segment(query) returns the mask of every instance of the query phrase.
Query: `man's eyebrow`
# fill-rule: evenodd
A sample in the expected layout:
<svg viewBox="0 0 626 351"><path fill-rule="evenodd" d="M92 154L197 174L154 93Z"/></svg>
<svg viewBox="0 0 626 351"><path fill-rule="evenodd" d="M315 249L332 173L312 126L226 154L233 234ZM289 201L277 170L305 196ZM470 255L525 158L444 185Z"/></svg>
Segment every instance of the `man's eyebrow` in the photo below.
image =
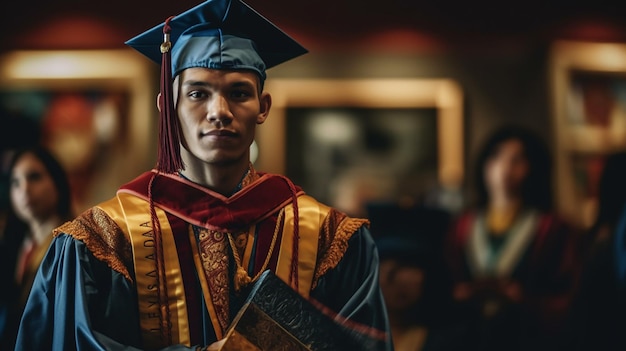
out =
<svg viewBox="0 0 626 351"><path fill-rule="evenodd" d="M189 81L184 81L182 85L188 87L205 87L209 88L213 86L211 83L205 81L187 80ZM253 87L256 85L252 82L247 80L239 80L233 82L229 84L231 87Z"/></svg>
<svg viewBox="0 0 626 351"><path fill-rule="evenodd" d="M184 86L201 87L212 87L212 85L208 82L204 81L186 80L188 81L184 81L182 85Z"/></svg>
<svg viewBox="0 0 626 351"><path fill-rule="evenodd" d="M256 84L251 81L247 80L239 80L230 84L231 87L254 87L255 85Z"/></svg>

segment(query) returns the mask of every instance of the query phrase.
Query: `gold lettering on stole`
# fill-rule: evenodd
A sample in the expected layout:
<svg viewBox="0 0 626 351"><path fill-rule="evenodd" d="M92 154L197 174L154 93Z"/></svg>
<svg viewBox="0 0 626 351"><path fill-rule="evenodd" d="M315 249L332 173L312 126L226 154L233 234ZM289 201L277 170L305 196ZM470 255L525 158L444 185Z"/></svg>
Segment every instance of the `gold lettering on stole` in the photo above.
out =
<svg viewBox="0 0 626 351"><path fill-rule="evenodd" d="M134 262L140 315L140 324L145 347L150 348L162 348L160 334L160 318L158 290L158 283L154 250L154 235L150 222L141 222L139 223L128 223L131 234L131 240L133 243Z"/></svg>
<svg viewBox="0 0 626 351"><path fill-rule="evenodd" d="M161 319L158 291L158 273L156 269L154 241L154 235L151 222L149 204L145 201L130 194L120 192L117 197L124 210L125 220L132 245L139 307L140 324L144 346L149 349L154 349L163 347L160 335ZM180 267L172 230L167 219L167 215L160 208L155 208L160 225L165 263L165 272L169 304L172 341L176 344L180 343L190 346L190 338L184 288L180 271Z"/></svg>

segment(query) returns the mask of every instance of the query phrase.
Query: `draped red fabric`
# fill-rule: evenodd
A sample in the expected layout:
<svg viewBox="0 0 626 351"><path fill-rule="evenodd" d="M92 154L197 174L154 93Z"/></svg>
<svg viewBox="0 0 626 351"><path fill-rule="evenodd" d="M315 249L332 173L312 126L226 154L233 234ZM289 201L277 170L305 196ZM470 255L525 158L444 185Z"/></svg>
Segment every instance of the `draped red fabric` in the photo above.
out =
<svg viewBox="0 0 626 351"><path fill-rule="evenodd" d="M210 190L199 186L181 177L174 175L161 174L154 171L144 173L125 185L121 186L119 192L129 193L154 203L154 205L194 225L212 230L227 232L234 232L245 229L262 219L266 218L276 213L287 204L295 201L294 194L296 198L304 193L299 187L290 185L288 179L282 176L258 172L261 177L229 198Z"/></svg>

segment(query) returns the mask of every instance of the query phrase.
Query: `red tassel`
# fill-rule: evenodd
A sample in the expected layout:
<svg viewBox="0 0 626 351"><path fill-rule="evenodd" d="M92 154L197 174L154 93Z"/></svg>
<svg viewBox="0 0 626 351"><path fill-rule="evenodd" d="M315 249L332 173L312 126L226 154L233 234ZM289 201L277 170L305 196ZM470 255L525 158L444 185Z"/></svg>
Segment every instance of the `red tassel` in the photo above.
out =
<svg viewBox="0 0 626 351"><path fill-rule="evenodd" d="M163 30L164 36L164 41L161 47L162 57L160 91L160 98L159 102L160 106L159 145L157 153L157 170L164 173L174 173L184 168L180 153L180 132L179 121L175 109L172 88L171 55L171 50L172 44L169 37L171 31L170 22L174 16L170 16L165 22Z"/></svg>

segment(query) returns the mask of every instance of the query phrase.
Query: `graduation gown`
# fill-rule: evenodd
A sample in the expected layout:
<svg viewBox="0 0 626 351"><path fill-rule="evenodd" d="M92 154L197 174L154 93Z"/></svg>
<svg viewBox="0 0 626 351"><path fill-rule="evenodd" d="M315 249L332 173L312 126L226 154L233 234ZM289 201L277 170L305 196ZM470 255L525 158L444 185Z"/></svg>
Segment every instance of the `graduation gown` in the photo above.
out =
<svg viewBox="0 0 626 351"><path fill-rule="evenodd" d="M116 197L88 210L78 217L55 230L55 238L39 269L22 319L17 342L17 350L124 350L147 349L184 350L207 345L221 339L245 297L239 294L238 285L245 282L240 274L253 278L268 268L303 296L313 298L354 325L379 338L379 349L392 349L386 312L378 284L378 257L365 220L351 218L312 199L283 176L255 173L252 169L242 189L228 198L176 176L147 172L119 189Z"/></svg>
<svg viewBox="0 0 626 351"><path fill-rule="evenodd" d="M527 210L521 214L500 242L492 242L486 229L484 213L477 211L467 211L456 220L447 239L446 252L454 283L470 283L474 290L472 297L458 304L458 316L467 322L469 343L479 350L503 349L512 350L531 350L554 349L562 331L577 275L574 234L569 226L553 214ZM521 301L512 301L502 292L502 285L515 283L520 287Z"/></svg>

